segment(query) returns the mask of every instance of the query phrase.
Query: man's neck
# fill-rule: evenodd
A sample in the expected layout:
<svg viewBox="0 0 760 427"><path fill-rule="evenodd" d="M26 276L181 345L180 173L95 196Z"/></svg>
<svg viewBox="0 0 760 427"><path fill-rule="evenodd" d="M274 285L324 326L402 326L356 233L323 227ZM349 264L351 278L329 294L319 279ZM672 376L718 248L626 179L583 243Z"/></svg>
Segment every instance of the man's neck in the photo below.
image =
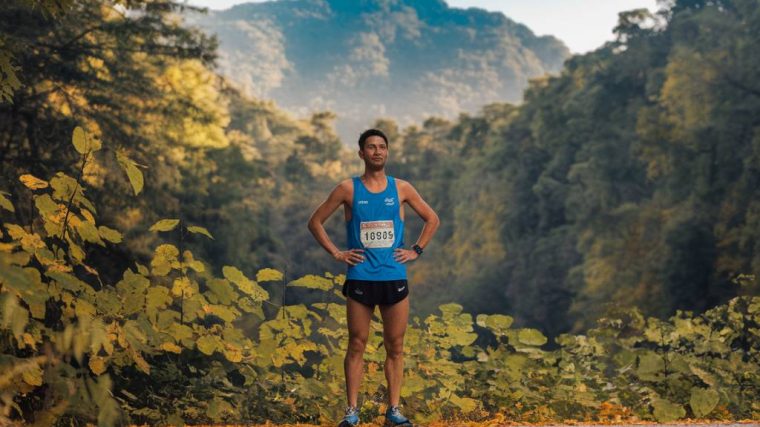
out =
<svg viewBox="0 0 760 427"><path fill-rule="evenodd" d="M384 169L374 170L369 169L365 168L364 175L363 173L362 177L365 182L385 182L386 176Z"/></svg>

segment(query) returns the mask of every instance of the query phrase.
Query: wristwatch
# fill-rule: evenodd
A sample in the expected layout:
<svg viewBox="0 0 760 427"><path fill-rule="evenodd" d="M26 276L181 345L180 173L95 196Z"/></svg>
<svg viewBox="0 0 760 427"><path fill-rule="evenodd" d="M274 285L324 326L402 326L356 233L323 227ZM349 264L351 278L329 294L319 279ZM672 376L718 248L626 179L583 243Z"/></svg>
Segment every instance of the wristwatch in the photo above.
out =
<svg viewBox="0 0 760 427"><path fill-rule="evenodd" d="M423 253L423 249L418 245L416 244L414 245L413 245L412 249L416 252L418 256L422 254Z"/></svg>

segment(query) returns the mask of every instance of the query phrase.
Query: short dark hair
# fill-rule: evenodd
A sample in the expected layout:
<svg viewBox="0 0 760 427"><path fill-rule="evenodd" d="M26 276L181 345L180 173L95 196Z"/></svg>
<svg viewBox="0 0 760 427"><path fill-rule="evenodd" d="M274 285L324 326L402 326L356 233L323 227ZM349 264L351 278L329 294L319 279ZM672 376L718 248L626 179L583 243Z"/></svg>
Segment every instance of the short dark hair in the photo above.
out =
<svg viewBox="0 0 760 427"><path fill-rule="evenodd" d="M364 131L360 136L358 142L360 150L363 150L367 139L371 136L378 136L382 137L387 145L389 145L388 140L385 134L381 130L372 128L374 129L369 129Z"/></svg>

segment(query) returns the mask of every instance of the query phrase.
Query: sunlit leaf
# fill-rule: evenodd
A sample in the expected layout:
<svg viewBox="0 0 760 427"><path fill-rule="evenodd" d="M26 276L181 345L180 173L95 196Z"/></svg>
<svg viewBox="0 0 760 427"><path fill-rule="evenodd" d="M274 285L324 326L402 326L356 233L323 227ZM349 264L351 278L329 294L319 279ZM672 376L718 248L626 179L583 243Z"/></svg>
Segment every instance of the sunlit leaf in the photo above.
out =
<svg viewBox="0 0 760 427"><path fill-rule="evenodd" d="M199 233L205 235L210 238L213 239L213 237L206 228L199 226L188 226L186 229L192 233Z"/></svg>
<svg viewBox="0 0 760 427"><path fill-rule="evenodd" d="M124 154L119 151L116 154L117 161L125 171L132 187L135 195L137 195L142 191L144 184L144 180L142 172L137 168L137 164Z"/></svg>
<svg viewBox="0 0 760 427"><path fill-rule="evenodd" d="M174 229L179 223L179 219L161 219L152 225L149 229L149 231L157 231L161 232L170 231Z"/></svg>
<svg viewBox="0 0 760 427"><path fill-rule="evenodd" d="M114 229L104 226L99 226L98 229L99 235L104 239L113 243L120 243L123 237L121 233Z"/></svg>
<svg viewBox="0 0 760 427"><path fill-rule="evenodd" d="M101 149L102 145L101 141L89 133L79 126L76 126L73 132L72 139L72 143L77 151L81 154L88 154L86 153L97 151Z"/></svg>
<svg viewBox="0 0 760 427"><path fill-rule="evenodd" d="M9 195L10 194L5 192L0 191L0 208L2 208L11 212L15 212L15 209L11 201L5 196Z"/></svg>
<svg viewBox="0 0 760 427"><path fill-rule="evenodd" d="M321 290L328 291L334 286L333 281L317 275L308 274L287 284L291 286L301 287Z"/></svg>
<svg viewBox="0 0 760 427"><path fill-rule="evenodd" d="M280 271L270 268L263 268L258 271L256 277L256 282L273 281L279 281L283 279L283 275Z"/></svg>
<svg viewBox="0 0 760 427"><path fill-rule="evenodd" d="M48 187L48 182L38 178L30 174L24 174L19 177L19 180L28 188L32 190L42 189Z"/></svg>
<svg viewBox="0 0 760 427"><path fill-rule="evenodd" d="M248 295L256 301L260 301L267 300L269 297L268 292L262 288L256 283L247 278L240 270L232 266L223 266L223 274L225 278L234 283L235 283L242 292Z"/></svg>

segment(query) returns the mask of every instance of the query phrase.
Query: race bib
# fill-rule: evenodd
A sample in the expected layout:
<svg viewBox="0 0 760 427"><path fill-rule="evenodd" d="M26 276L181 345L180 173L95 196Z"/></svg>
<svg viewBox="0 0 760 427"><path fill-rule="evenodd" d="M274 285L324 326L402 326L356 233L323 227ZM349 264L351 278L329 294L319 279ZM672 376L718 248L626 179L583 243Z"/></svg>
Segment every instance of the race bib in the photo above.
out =
<svg viewBox="0 0 760 427"><path fill-rule="evenodd" d="M365 221L360 223L360 241L365 248L387 248L392 247L394 240L394 224L392 220L387 220L383 221Z"/></svg>

